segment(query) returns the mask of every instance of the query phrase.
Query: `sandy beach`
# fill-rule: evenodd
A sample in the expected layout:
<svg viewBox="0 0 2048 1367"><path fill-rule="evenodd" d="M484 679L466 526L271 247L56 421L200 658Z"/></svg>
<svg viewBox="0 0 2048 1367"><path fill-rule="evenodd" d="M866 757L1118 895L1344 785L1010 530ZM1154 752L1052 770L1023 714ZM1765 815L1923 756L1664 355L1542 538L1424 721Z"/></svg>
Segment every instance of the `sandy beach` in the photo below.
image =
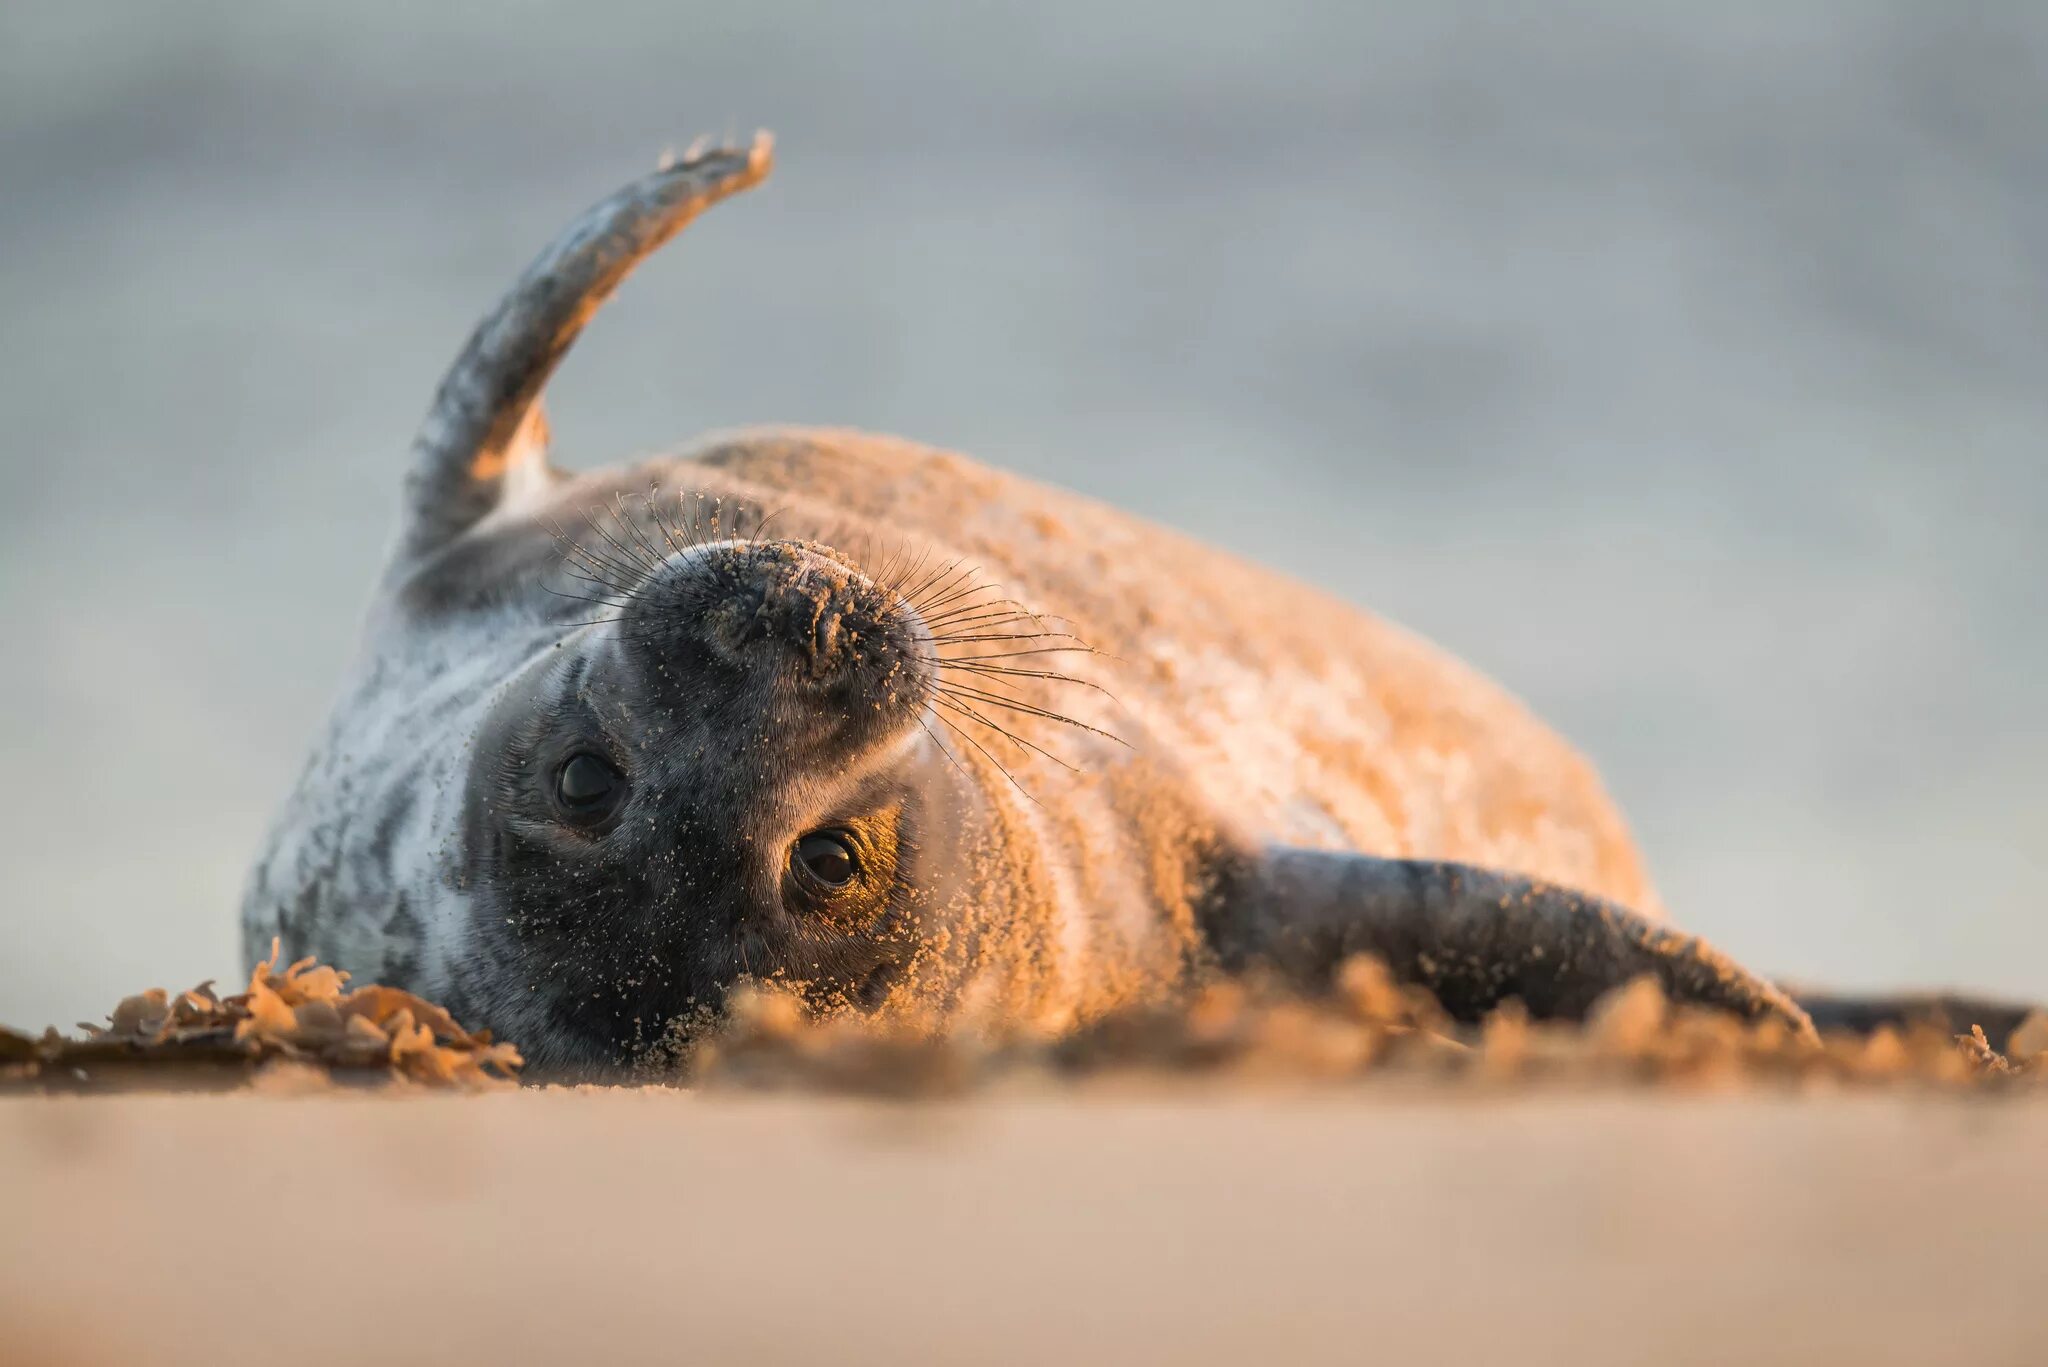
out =
<svg viewBox="0 0 2048 1367"><path fill-rule="evenodd" d="M523 5L0 4L0 619L8 624L0 869L0 1154L0 1367L634 1364L1456 1364L1460 1367L2048 1366L2048 1013L2014 1027L2019 1003L2048 1003L2048 641L2038 601L2048 577L2048 6L1816 0L1797 5L996 3ZM1209 963L1184 940L1135 951L1045 926L1019 961L1108 972L1098 1002L994 1002L958 1035L812 1021L744 949L724 1031L699 1015L734 978L633 1015L605 1072L568 1072L552 1018L485 1019L520 991L597 1012L576 981L592 955L637 983L717 953L727 853L694 772L640 786L675 797L644 851L596 867L623 894L587 897L550 853L520 889L565 948L490 995L423 969L478 928L486 800L452 802L502 729L440 721L442 778L385 724L432 694L401 685L361 751L402 755L387 784L333 784L334 839L250 874L361 645L436 382L491 302L580 209L689 142L772 128L782 170L633 277L547 394L559 465L581 471L758 423L897 433L1149 520L1411 629L1500 684L1598 771L1673 923L1806 1000L1955 991L1992 1007L1895 1030L1837 1015L1831 1036L1684 1012L1630 985L1574 1030L1506 1010L1463 1026L1367 974L1311 1006L1236 983L1155 995L1142 979ZM1247 576L1202 596L1181 544L1023 505L992 484L920 535L1015 552L1006 598L1046 564L1076 587L1056 613L1100 650L1102 707L1205 719L1113 764L1206 775L1199 803L1138 805L1109 770L1057 773L1009 829L1083 832L1092 857L981 880L1023 906L1174 907L1103 924L1193 933L1243 872L1205 854L1265 806L1317 848L1460 858L1582 882L1495 839L1489 805L1597 868L1592 842L1471 760L1470 708L1435 686L1381 698L1389 671L1334 661L1328 606L1305 614L1290 692L1249 643L1306 591ZM891 498L851 489L802 535L864 519L905 550L924 480ZM1347 833L1330 776L1391 753L1415 768L1406 786L1363 780ZM333 963L246 978L270 932ZM365 933L303 948L292 936L353 898ZM429 682L513 692L451 644ZM418 875L357 881L340 836L365 843ZM939 839L895 839L925 884L951 884ZM259 886L278 924L244 941L237 908ZM683 752L661 728L628 768ZM844 834L836 805L790 836ZM548 1087L594 1077L695 1086ZM1505 747L1538 780L1560 759Z"/></svg>
<svg viewBox="0 0 2048 1367"><path fill-rule="evenodd" d="M644 1362L1354 1362L1364 1360L1548 1363L2018 1363L2048 1360L2042 1261L2048 1237L2048 1104L2020 1097L1687 1095L1663 1091L1461 1094L1377 1086L1310 1092L1006 1091L947 1105L631 1090L533 1090L465 1097L324 1094L11 1099L0 1103L0 1353L9 1363Z"/></svg>

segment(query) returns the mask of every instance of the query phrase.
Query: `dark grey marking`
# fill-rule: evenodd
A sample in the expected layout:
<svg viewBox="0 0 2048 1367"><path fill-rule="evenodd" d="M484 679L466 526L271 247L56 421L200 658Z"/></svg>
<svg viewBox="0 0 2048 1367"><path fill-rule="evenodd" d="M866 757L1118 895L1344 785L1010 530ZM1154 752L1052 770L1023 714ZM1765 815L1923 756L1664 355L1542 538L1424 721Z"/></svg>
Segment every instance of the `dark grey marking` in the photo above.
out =
<svg viewBox="0 0 2048 1367"><path fill-rule="evenodd" d="M403 890L392 893L393 911L381 928L386 944L383 967L379 976L394 982L412 981L417 975L420 967L420 954L424 936L424 927L413 911Z"/></svg>

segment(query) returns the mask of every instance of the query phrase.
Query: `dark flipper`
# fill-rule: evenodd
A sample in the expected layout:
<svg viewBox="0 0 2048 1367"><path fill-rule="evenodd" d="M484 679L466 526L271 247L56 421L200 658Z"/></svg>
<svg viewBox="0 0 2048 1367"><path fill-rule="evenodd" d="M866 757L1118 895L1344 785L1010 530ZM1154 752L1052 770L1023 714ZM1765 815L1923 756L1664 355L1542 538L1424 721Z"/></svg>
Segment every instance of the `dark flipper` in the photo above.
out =
<svg viewBox="0 0 2048 1367"><path fill-rule="evenodd" d="M1276 847L1227 878L1203 926L1227 967L1266 967L1304 985L1321 985L1345 958L1360 953L1378 956L1397 976L1430 988L1453 1016L1472 1020L1508 998L1518 998L1538 1017L1581 1017L1601 995L1644 974L1655 976L1671 999L1723 1008L1749 1019L1778 1018L1806 1037L1814 1032L1806 1014L1790 997L1702 942L1597 897L1531 879L1460 864L1380 858Z"/></svg>
<svg viewBox="0 0 2048 1367"><path fill-rule="evenodd" d="M2004 1052L2014 1030L2039 1007L1948 993L1910 993L1858 996L1796 990L1792 992L1820 1031L1850 1031L1866 1034L1886 1026L1902 1028L1924 1023L1954 1034L1967 1034L1973 1026L1981 1026L1992 1049Z"/></svg>

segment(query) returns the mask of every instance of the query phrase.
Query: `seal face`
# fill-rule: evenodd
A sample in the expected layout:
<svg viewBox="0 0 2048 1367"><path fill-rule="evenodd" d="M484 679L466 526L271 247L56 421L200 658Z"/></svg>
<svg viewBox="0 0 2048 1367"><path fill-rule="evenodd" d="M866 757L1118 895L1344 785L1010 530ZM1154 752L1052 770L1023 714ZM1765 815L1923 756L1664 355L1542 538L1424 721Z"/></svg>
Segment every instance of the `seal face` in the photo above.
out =
<svg viewBox="0 0 2048 1367"><path fill-rule="evenodd" d="M631 269L706 207L767 175L769 143L698 151L600 202L543 253L475 332L442 384L415 446L402 528L353 677L252 874L244 905L245 952L258 957L275 937L357 973L442 998L461 1018L515 1040L544 1074L624 1068L752 978L788 981L817 1009L898 1013L935 1024L1051 1029L1214 972L1259 966L1315 986L1349 953L1372 952L1467 1016L1515 996L1540 1015L1580 1012L1603 990L1651 972L1675 995L1811 1029L1790 999L1694 940L1624 907L1651 896L1625 829L1581 760L1502 692L1415 638L1304 588L1097 505L910 444L856 433L772 430L712 439L692 452L574 477L548 466L541 389L585 322Z"/></svg>
<svg viewBox="0 0 2048 1367"><path fill-rule="evenodd" d="M611 1057L658 1039L673 1019L716 1004L739 976L791 976L817 998L875 1005L918 943L920 862L935 832L927 804L942 782L925 750L912 744L934 686L930 635L913 608L824 548L775 539L694 545L655 561L656 548L622 541L607 560L576 551L621 606L608 620L579 628L516 673L483 718L465 777L462 851L473 959L457 977L486 1015L529 1037L566 1037Z"/></svg>

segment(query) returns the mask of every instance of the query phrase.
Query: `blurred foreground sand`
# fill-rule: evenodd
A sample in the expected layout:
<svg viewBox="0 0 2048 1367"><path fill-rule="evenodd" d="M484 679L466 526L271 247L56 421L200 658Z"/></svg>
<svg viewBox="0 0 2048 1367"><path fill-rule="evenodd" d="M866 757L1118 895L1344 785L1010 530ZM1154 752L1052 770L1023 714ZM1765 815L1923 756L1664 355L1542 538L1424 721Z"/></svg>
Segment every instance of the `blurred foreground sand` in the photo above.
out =
<svg viewBox="0 0 2048 1367"><path fill-rule="evenodd" d="M149 1096L0 1100L0 1361L11 1363L209 1362L1217 1362L1397 1360L1540 1363L2040 1363L2048 1352L2048 1102L1904 1095L1435 1094L1379 1088L1309 1093L1005 1093L947 1106L649 1091L534 1091L478 1096Z"/></svg>

